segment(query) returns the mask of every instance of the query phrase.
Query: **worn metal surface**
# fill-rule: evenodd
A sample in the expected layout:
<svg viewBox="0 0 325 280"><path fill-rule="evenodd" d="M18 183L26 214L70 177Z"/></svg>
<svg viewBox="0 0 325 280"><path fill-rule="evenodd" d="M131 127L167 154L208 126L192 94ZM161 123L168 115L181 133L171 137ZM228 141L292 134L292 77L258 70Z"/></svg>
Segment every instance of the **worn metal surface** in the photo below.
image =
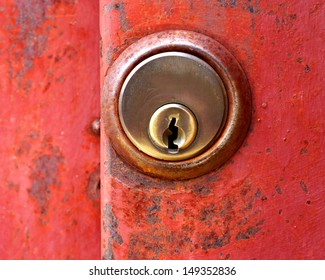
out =
<svg viewBox="0 0 325 280"><path fill-rule="evenodd" d="M116 1L100 0L102 47L102 77L104 78L108 68L123 50L141 37L154 32L169 29L188 29L204 33L218 40L230 50L240 62L248 77L252 89L254 110L249 134L242 147L221 169L196 179L180 182L161 181L141 174L120 159L110 147L106 136L102 136L102 176L103 181L102 196L102 257L106 259L193 259L316 259L325 257L324 218L325 181L323 171L325 167L324 138L324 27L325 23L324 0L298 1L264 1L252 0L232 1L224 0L158 1L134 0Z"/></svg>
<svg viewBox="0 0 325 280"><path fill-rule="evenodd" d="M193 157L209 145L223 126L228 104L224 87L220 78L213 68L197 57L184 52L164 52L150 57L136 66L124 81L119 98L119 115L123 128L130 139L141 151L156 158L173 161L177 161ZM191 112L181 116L175 112L177 125L183 132L183 138L187 143L183 145L172 155L168 153L168 146L163 140L163 135L171 120L169 120L170 115L166 111L156 120L156 114L162 106L170 103L176 103L186 106ZM141 110L144 106L147 110ZM179 112L188 110L185 108ZM130 132L134 137L130 137ZM185 149L190 145L190 149ZM163 122L165 118L167 123Z"/></svg>
<svg viewBox="0 0 325 280"><path fill-rule="evenodd" d="M91 124L94 119L99 117L99 50L98 1L19 0L11 1L0 0L0 50L1 56L0 75L0 183L0 259L95 259L100 257L99 188L99 136L92 133Z"/></svg>
<svg viewBox="0 0 325 280"><path fill-rule="evenodd" d="M162 31L143 38L126 49L110 67L105 78L105 82L102 90L101 111L103 124L106 134L110 139L112 144L121 157L146 174L162 178L173 179L185 179L197 177L218 167L226 161L239 147L245 138L251 120L251 98L249 85L246 76L234 56L218 42L206 36L196 32L177 30ZM207 150L193 158L180 161L161 161L140 152L130 141L123 131L118 114L118 105L117 101L124 81L132 69L144 59L157 53L170 51L186 52L201 58L217 72L223 82L227 94L228 112L224 127L220 132L220 137L211 141L209 130L203 131L205 128L202 116L198 119L204 141L210 140ZM189 95L184 95L186 103L198 115L198 101ZM202 103L209 107L209 95L202 94ZM155 98L151 99L147 97L146 100L150 100L156 107L160 105ZM181 97L176 94L172 97L181 102ZM134 99L135 107L142 107L135 102L140 102ZM151 141L147 139L148 143L147 148L151 146ZM211 125L207 125L211 131ZM194 143L199 146L199 142ZM144 124L150 121L146 120Z"/></svg>

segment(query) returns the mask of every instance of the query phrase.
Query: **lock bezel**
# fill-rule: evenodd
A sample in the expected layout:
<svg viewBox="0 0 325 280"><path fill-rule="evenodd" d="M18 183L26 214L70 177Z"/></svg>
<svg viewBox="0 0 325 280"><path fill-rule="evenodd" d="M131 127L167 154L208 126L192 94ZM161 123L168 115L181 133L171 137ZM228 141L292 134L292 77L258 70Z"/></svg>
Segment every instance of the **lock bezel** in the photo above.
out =
<svg viewBox="0 0 325 280"><path fill-rule="evenodd" d="M210 146L219 135L222 130L228 109L228 101L224 86L221 79L214 69L204 61L195 56L181 52L165 52L151 56L140 63L133 69L124 82L119 97L119 115L122 126L129 139L141 151L151 156L160 160L171 161L180 161L192 158L209 148ZM197 122L197 132L194 140L189 147L185 149L181 149L176 153L168 153L167 149L157 147L152 140L148 132L151 117L165 104L176 104L187 107L193 114ZM145 106L145 110L141 109Z"/></svg>
<svg viewBox="0 0 325 280"><path fill-rule="evenodd" d="M151 176L174 180L182 180L197 177L207 173L217 168L227 161L237 150L241 145L246 136L250 124L252 103L249 83L242 68L234 56L220 43L209 37L192 31L172 30L155 33L141 39L127 48L116 60L108 71L104 83L101 108L104 131L115 151L127 162L142 172ZM228 99L228 114L222 132L209 149L191 159L173 162L164 161L153 158L138 150L129 139L123 129L119 118L118 101L122 86L129 73L140 63L151 56L165 52L183 52L196 56L206 62L218 73L225 87Z"/></svg>
<svg viewBox="0 0 325 280"><path fill-rule="evenodd" d="M148 129L148 136L154 146L158 149L165 153L175 154L179 151L172 153L168 152L168 146L165 142L163 138L164 134L158 135L159 128L164 127L166 133L167 123L164 122L170 122L170 119L163 118L165 119L162 123L160 119L159 125L156 120L159 119L159 115L164 114L163 111L171 111L180 110L187 121L188 130L190 135L187 139L185 136L188 132L185 134L181 127L180 129L184 139L183 143L181 145L180 150L185 149L192 144L197 136L198 128L198 123L196 118L192 111L184 105L177 103L167 103L157 109L151 117L149 122ZM176 118L178 117L174 114Z"/></svg>

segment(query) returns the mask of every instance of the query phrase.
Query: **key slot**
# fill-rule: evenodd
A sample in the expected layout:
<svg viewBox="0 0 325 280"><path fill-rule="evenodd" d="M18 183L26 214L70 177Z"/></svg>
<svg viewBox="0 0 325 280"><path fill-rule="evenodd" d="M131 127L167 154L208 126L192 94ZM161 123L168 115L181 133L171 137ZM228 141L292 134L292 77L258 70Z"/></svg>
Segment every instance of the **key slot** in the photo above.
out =
<svg viewBox="0 0 325 280"><path fill-rule="evenodd" d="M169 131L168 140L168 152L171 153L178 153L179 149L178 145L173 142L176 141L178 137L178 128L176 125L176 118L172 118L168 127L168 133Z"/></svg>

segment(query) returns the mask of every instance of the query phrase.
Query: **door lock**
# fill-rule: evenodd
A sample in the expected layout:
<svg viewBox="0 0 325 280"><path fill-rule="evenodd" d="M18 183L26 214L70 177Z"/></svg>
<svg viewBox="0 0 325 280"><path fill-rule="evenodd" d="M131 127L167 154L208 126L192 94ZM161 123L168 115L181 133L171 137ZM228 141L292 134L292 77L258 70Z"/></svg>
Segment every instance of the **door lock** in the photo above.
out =
<svg viewBox="0 0 325 280"><path fill-rule="evenodd" d="M164 52L147 58L134 68L125 80L119 98L119 117L125 132L133 144L144 153L160 160L171 161L185 160L193 157L208 148L222 128L227 114L228 102L224 86L219 76L213 68L201 59L193 55L181 52Z"/></svg>
<svg viewBox="0 0 325 280"><path fill-rule="evenodd" d="M148 133L153 144L157 147L159 151L162 151L163 155L160 155L160 159L165 159L168 154L175 155L182 152L191 146L197 135L197 122L196 118L190 109L189 109L183 105L175 103L167 104L157 109L151 118L149 124ZM159 154L155 156L159 158Z"/></svg>
<svg viewBox="0 0 325 280"><path fill-rule="evenodd" d="M106 77L102 99L102 116L105 133L113 147L121 157L144 173L168 179L187 179L202 175L220 166L239 148L245 137L250 123L251 113L251 100L250 89L245 74L236 59L218 42L204 35L188 31L166 31L146 36L126 49L110 68Z"/></svg>

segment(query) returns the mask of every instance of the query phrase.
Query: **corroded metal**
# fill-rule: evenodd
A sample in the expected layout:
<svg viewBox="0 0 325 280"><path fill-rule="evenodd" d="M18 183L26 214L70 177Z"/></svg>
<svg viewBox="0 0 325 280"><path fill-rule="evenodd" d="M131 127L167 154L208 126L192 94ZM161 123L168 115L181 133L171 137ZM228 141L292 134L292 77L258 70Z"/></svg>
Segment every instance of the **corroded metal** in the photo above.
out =
<svg viewBox="0 0 325 280"><path fill-rule="evenodd" d="M174 180L193 178L204 174L222 165L240 147L249 127L251 115L251 98L249 84L241 67L235 58L218 42L204 35L195 32L178 30L176 31L166 31L150 35L138 41L125 50L110 68L106 76L102 99L102 117L105 131L116 151L127 161L146 174ZM226 118L220 113L219 119L224 122L223 129L214 141L210 143L207 150L193 158L175 162L161 161L147 155L134 146L124 132L120 123L118 103L121 91L125 91L123 84L126 79L130 79L128 75L144 60L156 54L166 52L182 52L198 57L208 64L219 76L225 89L227 100L228 113ZM192 98L193 106L189 106L194 112L199 104L200 98ZM202 118L198 117L198 129L205 124L200 122ZM131 103L130 107L142 108ZM211 122L214 116L209 116ZM218 129L214 131L217 135ZM139 97L140 102L144 101Z"/></svg>
<svg viewBox="0 0 325 280"><path fill-rule="evenodd" d="M99 137L94 135L90 128L91 121L100 114L99 105L100 100L99 87L99 2L91 0L78 1L70 0L61 1L45 0L10 0L0 2L0 47L1 53L0 74L0 141L0 223L1 227L0 240L0 259L100 259L100 211L98 182L99 178Z"/></svg>
<svg viewBox="0 0 325 280"><path fill-rule="evenodd" d="M103 152L101 164L102 244L102 258L107 259L298 259L325 259L324 221L325 181L324 176L325 162L324 143L324 86L323 77L324 61L321 49L322 34L325 21L323 0L298 1L278 0L271 1L247 0L240 1L226 0L153 1L143 0L100 0L102 50L101 65L103 82L112 63L129 45L150 34L168 29L187 29L206 34L220 42L229 49L240 62L249 80L253 98L251 126L242 146L221 168L194 179L182 181L163 180L145 175L126 163L112 148L103 129L101 143Z"/></svg>

